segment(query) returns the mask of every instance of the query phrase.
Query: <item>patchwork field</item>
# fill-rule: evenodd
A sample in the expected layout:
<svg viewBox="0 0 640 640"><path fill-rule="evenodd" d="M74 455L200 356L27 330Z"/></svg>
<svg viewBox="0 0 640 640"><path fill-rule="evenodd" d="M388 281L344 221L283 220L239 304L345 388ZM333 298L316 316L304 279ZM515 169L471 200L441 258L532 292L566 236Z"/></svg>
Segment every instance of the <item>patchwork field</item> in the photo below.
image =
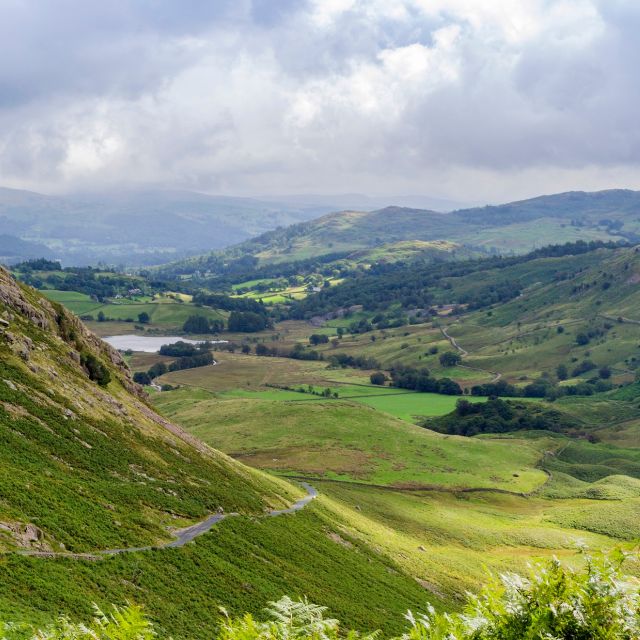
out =
<svg viewBox="0 0 640 640"><path fill-rule="evenodd" d="M125 299L104 304L92 299L88 294L70 291L42 290L42 294L48 298L63 305L78 316L91 316L94 321L98 319L98 314L102 312L108 320L124 321L128 323L138 323L138 316L142 313L148 313L150 320L147 328L160 328L164 330L174 330L181 329L185 321L189 316L198 315L213 319L218 319L222 317L221 313L207 307L197 307L184 301L178 296L169 298L165 296L137 298L133 300ZM90 326L99 325L104 323L89 321ZM130 324L126 331L132 332L133 326Z"/></svg>
<svg viewBox="0 0 640 640"><path fill-rule="evenodd" d="M159 382L196 388L218 393L223 392L227 398L233 397L282 402L318 402L323 400L321 394L326 388L337 394L339 399L365 405L411 422L425 416L436 416L451 412L455 408L457 397L430 393L418 393L390 387L374 386L369 383L369 372L351 369L330 369L325 362L303 361L286 358L260 357L222 351L216 353L217 365L169 373L159 378ZM147 368L146 363L152 364L156 360L143 357L132 361L132 367ZM273 386L287 386L304 392L273 388ZM484 398L471 398L472 402L484 401Z"/></svg>

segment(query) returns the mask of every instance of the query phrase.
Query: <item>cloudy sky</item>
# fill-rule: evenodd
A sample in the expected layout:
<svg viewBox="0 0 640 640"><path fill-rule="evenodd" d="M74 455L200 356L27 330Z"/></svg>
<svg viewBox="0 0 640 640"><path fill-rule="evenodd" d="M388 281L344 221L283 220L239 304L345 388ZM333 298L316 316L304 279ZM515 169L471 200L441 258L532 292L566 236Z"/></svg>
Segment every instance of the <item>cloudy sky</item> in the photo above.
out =
<svg viewBox="0 0 640 640"><path fill-rule="evenodd" d="M197 0L0 0L0 185L53 192L142 184L240 195L303 193L425 194L465 201L501 201L546 192L614 187L640 188L640 2L635 0Z"/></svg>

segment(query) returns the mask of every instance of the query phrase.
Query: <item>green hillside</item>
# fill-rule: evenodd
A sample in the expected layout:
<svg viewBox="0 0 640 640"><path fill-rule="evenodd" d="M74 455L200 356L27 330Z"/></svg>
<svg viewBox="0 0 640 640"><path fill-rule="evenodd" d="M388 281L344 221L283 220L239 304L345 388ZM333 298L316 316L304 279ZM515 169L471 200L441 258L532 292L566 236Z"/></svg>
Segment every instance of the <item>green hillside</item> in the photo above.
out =
<svg viewBox="0 0 640 640"><path fill-rule="evenodd" d="M139 388L132 383L129 373L119 354L90 334L74 316L30 289L17 285L5 271L0 271L0 318L2 323L0 374L0 425L2 436L0 498L0 548L30 547L57 550L82 551L140 545L171 539L167 529L205 516L220 507L228 511L253 512L286 503L295 490L253 473L220 454L199 444L150 410ZM37 524L36 539L24 542L23 529L31 524Z"/></svg>
<svg viewBox="0 0 640 640"><path fill-rule="evenodd" d="M436 433L411 423L423 415L437 416L453 407L458 398L369 385L370 369L327 367L335 353L374 357L384 369L426 365L436 378L453 377L465 387L501 378L521 388L546 373L556 386L588 380L588 371L562 382L554 379L557 363L592 358L598 367L609 365L612 387L633 377L634 363L624 351L640 341L633 311L638 254L631 248L596 248L580 245L522 257L460 263L399 260L310 294L291 308L302 317L243 339L253 353L259 344L288 349L320 330L336 340L313 347L326 359L310 361L242 353L216 353L219 365L165 374L161 381L182 387L153 395L155 405L190 434L155 414L132 381L121 357L88 332L75 316L2 272L0 291L4 314L0 426L5 440L0 518L2 536L0 612L37 624L63 611L78 620L90 615L89 603L142 603L161 629L176 638L192 637L216 626L220 604L237 613L258 610L287 592L325 603L350 626L399 632L405 609L458 610L466 592L479 590L487 571L523 570L529 561L554 555L574 560L575 547L585 542L591 549L632 548L640 536L637 437L640 413L634 384L586 397L568 396L557 399L553 408L566 416L572 431L587 432L596 443L544 430L462 437ZM92 559L99 550L160 544L171 539L170 530L202 519L219 508L240 512L181 549L161 548L87 560L67 553L86 552ZM266 510L286 506L302 494L294 479L311 478L321 496L302 511L276 518L264 517ZM362 330L351 327L354 317L317 319L356 293L363 300L354 320L373 323ZM379 329L373 319L411 310L430 311L409 324ZM460 364L445 367L439 357L456 346L465 351ZM137 354L132 361L143 370L157 355ZM19 554L19 550L63 553L48 558ZM503 345L522 339L524 358ZM340 397L320 398L313 393L330 386ZM591 335L585 345L577 343L577 329Z"/></svg>
<svg viewBox="0 0 640 640"><path fill-rule="evenodd" d="M598 192L571 192L545 196L507 204L455 211L447 214L426 210L392 206L374 211L346 211L328 214L313 220L274 230L225 250L175 264L167 268L167 272L187 273L212 271L218 273L235 263L254 267L269 264L306 260L339 254L343 257L355 251L406 241L449 241L481 252L522 253L550 244L583 241L637 241L640 237L640 218L637 213L640 202L640 193L626 190L610 190ZM249 256L253 262L248 264Z"/></svg>

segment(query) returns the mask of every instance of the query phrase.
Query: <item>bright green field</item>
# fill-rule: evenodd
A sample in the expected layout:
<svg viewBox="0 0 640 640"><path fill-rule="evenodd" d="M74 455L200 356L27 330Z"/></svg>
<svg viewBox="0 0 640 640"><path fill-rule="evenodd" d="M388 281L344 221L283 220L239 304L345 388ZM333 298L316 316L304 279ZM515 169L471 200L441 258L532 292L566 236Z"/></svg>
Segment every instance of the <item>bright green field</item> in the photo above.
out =
<svg viewBox="0 0 640 640"><path fill-rule="evenodd" d="M394 388L355 386L337 386L329 387L339 393L339 399L359 403L402 419L411 422L422 416L438 416L447 414L454 410L459 396L448 396L439 394L410 392ZM330 402L335 400L329 400L307 393L274 389L263 391L234 390L225 393L223 397L249 398L263 400L303 402ZM483 402L486 398L478 397L469 397L469 402ZM322 387L315 387L320 392Z"/></svg>

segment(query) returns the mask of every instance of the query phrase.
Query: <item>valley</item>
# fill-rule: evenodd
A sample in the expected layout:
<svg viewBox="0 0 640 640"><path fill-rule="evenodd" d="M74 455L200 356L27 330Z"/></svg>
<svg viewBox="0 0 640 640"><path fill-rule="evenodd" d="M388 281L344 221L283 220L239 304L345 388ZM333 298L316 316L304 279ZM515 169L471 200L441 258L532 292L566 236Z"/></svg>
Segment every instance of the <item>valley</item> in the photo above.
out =
<svg viewBox="0 0 640 640"><path fill-rule="evenodd" d="M467 592L478 593L490 572L525 571L529 563L555 557L575 568L582 566L581 549L629 552L623 570L638 577L640 564L633 552L640 535L640 382L640 319L635 312L640 262L635 246L599 241L554 245L519 255L489 256L448 241L398 241L337 258L266 262L234 272L206 274L64 268L49 262L14 264L14 277L39 286L38 292L2 271L3 360L2 365L3 438L8 445L0 507L0 563L6 588L0 595L0 614L12 612L31 624L43 624L62 609L75 620L88 617L92 600L101 606L126 601L142 604L163 633L186 639L218 625L217 607L258 614L267 602L288 593L324 603L350 627L400 633L405 610L460 611ZM88 330L104 338L126 340L116 352ZM51 597L54 584L65 596Z"/></svg>

